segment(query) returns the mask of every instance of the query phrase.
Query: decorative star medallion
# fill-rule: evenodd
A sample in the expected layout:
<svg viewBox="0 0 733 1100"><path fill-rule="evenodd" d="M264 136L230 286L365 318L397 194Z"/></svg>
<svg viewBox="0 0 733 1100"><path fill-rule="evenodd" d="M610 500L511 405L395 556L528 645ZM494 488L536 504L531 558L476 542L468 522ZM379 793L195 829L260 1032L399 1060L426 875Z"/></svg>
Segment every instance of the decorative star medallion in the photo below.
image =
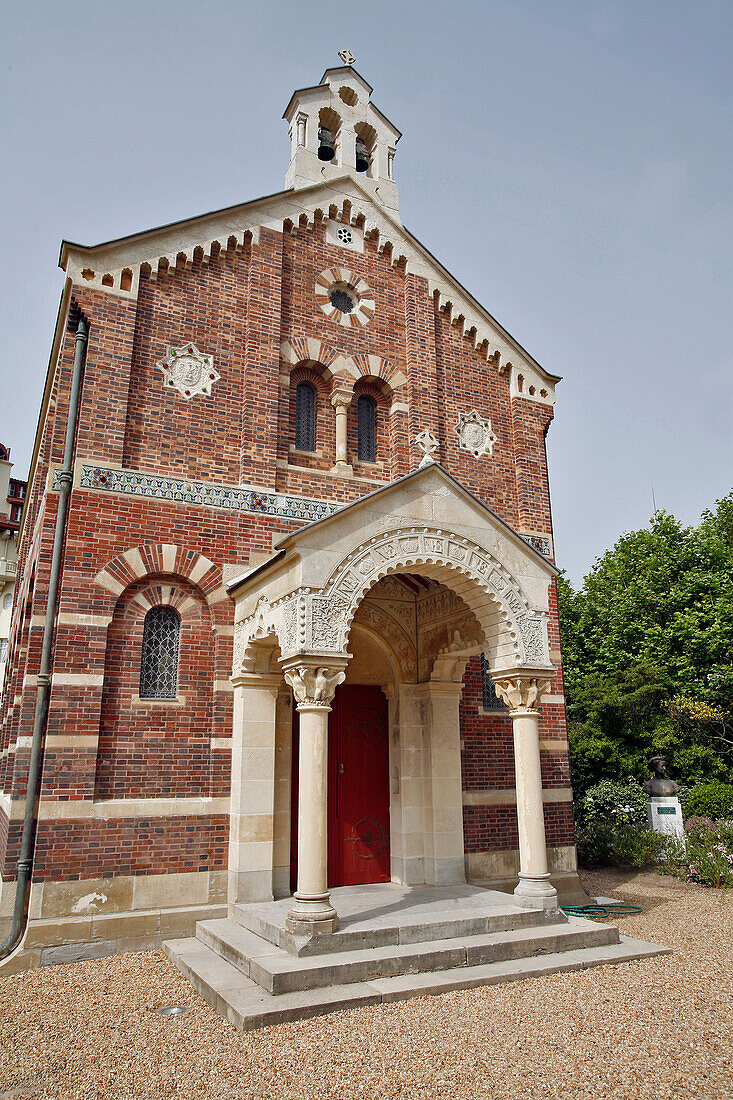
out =
<svg viewBox="0 0 733 1100"><path fill-rule="evenodd" d="M199 351L194 344L189 343L177 348L169 346L166 357L155 364L163 372L165 388L175 388L187 400L198 394L211 395L213 384L221 377L214 368L212 357Z"/></svg>
<svg viewBox="0 0 733 1100"><path fill-rule="evenodd" d="M422 458L418 467L419 468L432 464L435 460L432 455L439 449L439 442L436 436L429 429L425 428L414 437L413 441L417 446L422 454Z"/></svg>
<svg viewBox="0 0 733 1100"><path fill-rule="evenodd" d="M493 431L490 419L483 419L475 408L470 414L460 413L455 430L458 434L461 448L468 450L477 458L485 454L492 455L494 443L498 442L498 438Z"/></svg>

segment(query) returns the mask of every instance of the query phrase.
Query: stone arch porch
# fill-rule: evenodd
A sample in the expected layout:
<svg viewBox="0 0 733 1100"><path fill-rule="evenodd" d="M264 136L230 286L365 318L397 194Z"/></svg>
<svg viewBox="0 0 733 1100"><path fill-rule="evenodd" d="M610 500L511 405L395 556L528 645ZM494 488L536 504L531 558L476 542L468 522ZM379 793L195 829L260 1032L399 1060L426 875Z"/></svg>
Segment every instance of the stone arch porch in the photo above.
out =
<svg viewBox="0 0 733 1100"><path fill-rule="evenodd" d="M380 683L389 701L389 771L392 880L407 885L465 883L459 709L465 663L475 653L485 651L497 689L510 709L514 734L520 862L517 902L551 909L558 904L547 866L540 767L537 704L553 675L547 632L548 588L555 569L439 466L431 465L282 540L272 558L229 584L236 601L234 688L235 692L229 880L229 903L266 900L289 894L290 781L290 735L294 702L299 721L298 884L289 920L293 931L331 931L338 925L327 882L327 758L329 709L339 684L349 681L350 666Z"/></svg>

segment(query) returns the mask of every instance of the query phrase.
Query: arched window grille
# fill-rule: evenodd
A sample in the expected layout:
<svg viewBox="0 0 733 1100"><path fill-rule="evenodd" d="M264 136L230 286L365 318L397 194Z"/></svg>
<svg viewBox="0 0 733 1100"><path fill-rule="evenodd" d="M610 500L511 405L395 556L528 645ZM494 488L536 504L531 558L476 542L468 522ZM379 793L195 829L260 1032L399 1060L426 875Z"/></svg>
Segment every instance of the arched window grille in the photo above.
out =
<svg viewBox="0 0 733 1100"><path fill-rule="evenodd" d="M148 611L144 619L141 659L139 695L141 699L175 699L177 695L178 668L180 635L180 620L176 611L168 606L157 606Z"/></svg>
<svg viewBox="0 0 733 1100"><path fill-rule="evenodd" d="M296 386L295 438L295 449L306 451L315 451L316 447L315 434L315 420L316 392L314 386L308 382L301 382Z"/></svg>
<svg viewBox="0 0 733 1100"><path fill-rule="evenodd" d="M357 402L358 457L360 461L376 462L376 402L370 395L360 395Z"/></svg>
<svg viewBox="0 0 733 1100"><path fill-rule="evenodd" d="M482 692L482 703L484 711L495 710L506 710L505 705L501 698L497 695L495 686L489 670L489 665L484 653L481 653Z"/></svg>

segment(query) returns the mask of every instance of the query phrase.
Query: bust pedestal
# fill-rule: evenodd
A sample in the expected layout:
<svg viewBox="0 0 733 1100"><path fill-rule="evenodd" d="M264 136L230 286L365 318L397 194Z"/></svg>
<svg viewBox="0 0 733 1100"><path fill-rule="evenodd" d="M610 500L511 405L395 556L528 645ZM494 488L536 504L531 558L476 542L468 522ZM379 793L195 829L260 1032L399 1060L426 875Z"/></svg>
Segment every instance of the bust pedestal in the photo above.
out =
<svg viewBox="0 0 733 1100"><path fill-rule="evenodd" d="M682 839L684 835L684 830L682 814L679 798L675 796L649 796L647 806L647 818L649 827L655 831Z"/></svg>

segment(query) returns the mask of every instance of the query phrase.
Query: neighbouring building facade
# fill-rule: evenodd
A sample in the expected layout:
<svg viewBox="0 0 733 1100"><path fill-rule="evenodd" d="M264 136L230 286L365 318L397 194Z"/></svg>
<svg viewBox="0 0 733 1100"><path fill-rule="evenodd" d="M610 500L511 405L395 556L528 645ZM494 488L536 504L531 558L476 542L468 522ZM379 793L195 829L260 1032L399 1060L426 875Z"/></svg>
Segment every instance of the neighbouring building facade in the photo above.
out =
<svg viewBox="0 0 733 1100"><path fill-rule="evenodd" d="M12 465L9 449L0 443L0 692L3 686L17 570L17 537L20 525L27 485L25 481L10 476Z"/></svg>
<svg viewBox="0 0 733 1100"><path fill-rule="evenodd" d="M336 921L328 887L369 882L486 884L547 908L578 891L545 440L552 419L556 383L401 223L393 169L399 132L373 104L369 85L347 63L293 96L285 112L292 144L286 191L91 248L64 241L60 260L65 283L32 462L3 699L0 822L1 916L7 919L13 900L73 369L80 338L86 344L64 538L27 930L22 945L23 965L99 955L190 933L197 918L224 914L228 904L294 895L292 926L328 930Z"/></svg>

